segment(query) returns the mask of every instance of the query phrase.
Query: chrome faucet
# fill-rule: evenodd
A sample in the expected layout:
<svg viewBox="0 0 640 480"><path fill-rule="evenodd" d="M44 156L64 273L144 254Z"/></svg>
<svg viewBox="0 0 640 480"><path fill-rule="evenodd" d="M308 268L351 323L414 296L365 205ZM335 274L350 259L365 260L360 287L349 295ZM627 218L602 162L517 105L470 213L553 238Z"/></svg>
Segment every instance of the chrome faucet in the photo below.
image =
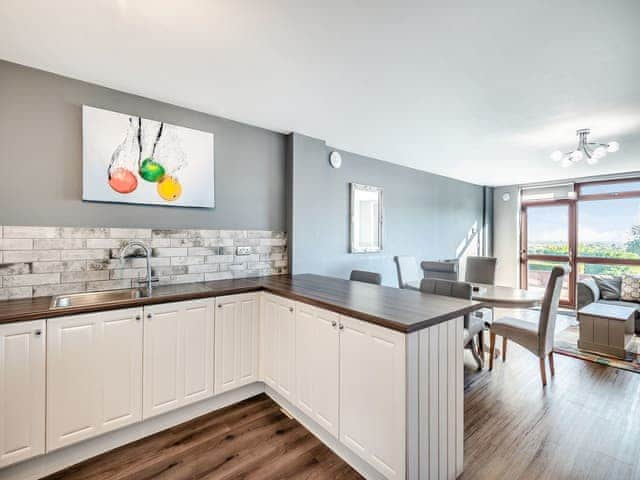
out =
<svg viewBox="0 0 640 480"><path fill-rule="evenodd" d="M120 259L122 263L125 257L128 250L134 247L138 247L143 249L145 253L146 261L146 273L147 295L150 296L152 291L152 283L154 280L151 274L151 266L150 261L151 253L151 249L141 241L135 240L127 243L121 250L120 255Z"/></svg>

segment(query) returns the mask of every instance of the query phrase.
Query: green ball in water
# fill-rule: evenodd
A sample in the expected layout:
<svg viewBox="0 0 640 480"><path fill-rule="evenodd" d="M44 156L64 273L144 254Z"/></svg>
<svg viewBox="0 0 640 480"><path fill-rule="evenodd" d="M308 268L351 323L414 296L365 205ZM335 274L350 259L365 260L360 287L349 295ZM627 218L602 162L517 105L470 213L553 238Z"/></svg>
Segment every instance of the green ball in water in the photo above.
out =
<svg viewBox="0 0 640 480"><path fill-rule="evenodd" d="M151 158L146 158L142 163L140 167L139 173L142 178L147 181L152 182L157 182L165 176L165 168L161 164L156 162Z"/></svg>

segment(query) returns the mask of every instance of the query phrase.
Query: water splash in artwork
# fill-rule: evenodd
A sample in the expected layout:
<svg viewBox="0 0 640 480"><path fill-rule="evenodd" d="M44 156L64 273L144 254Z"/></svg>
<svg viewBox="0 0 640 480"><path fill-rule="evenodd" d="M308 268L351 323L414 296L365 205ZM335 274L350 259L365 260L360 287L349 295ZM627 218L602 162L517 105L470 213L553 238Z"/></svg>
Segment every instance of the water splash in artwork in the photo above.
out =
<svg viewBox="0 0 640 480"><path fill-rule="evenodd" d="M140 149L140 145L138 135L140 124L139 119L134 119L132 116L129 120L129 125L124 139L121 144L117 146L112 155L108 170L108 182L112 189L119 193L126 194L133 192L137 188L138 182L134 172L137 170L137 160Z"/></svg>
<svg viewBox="0 0 640 480"><path fill-rule="evenodd" d="M114 151L109 168L109 184L116 192L125 194L133 192L138 187L138 180L134 171L145 181L157 184L156 190L159 196L166 201L174 201L182 195L182 186L179 179L179 174L187 165L186 156L179 136L176 131L176 127L160 122L131 117L125 139Z"/></svg>

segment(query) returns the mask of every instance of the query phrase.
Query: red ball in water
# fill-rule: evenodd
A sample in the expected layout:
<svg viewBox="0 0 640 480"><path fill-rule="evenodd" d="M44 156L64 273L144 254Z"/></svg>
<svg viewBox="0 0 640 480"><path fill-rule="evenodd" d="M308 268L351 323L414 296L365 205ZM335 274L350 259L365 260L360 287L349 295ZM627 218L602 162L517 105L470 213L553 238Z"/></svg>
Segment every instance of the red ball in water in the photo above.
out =
<svg viewBox="0 0 640 480"><path fill-rule="evenodd" d="M122 167L118 167L110 171L109 180L109 184L113 190L124 195L132 192L137 188L138 181L134 173Z"/></svg>

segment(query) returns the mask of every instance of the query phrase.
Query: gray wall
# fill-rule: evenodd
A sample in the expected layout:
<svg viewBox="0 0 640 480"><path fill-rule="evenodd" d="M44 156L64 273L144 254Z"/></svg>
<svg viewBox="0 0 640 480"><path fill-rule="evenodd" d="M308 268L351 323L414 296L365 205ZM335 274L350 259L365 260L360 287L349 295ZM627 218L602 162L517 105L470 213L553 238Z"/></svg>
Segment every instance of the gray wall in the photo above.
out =
<svg viewBox="0 0 640 480"><path fill-rule="evenodd" d="M86 226L251 229L281 230L285 229L285 159L286 137L280 134L189 110L6 62L0 60L0 174L2 185L0 189L0 225L47 225ZM215 133L215 209L120 205L83 202L81 189L82 149L81 108L83 104L142 116Z"/></svg>
<svg viewBox="0 0 640 480"><path fill-rule="evenodd" d="M293 133L289 138L291 151L288 160L288 168L293 179L290 192L291 208L288 214L289 247L292 260L290 267L292 273L310 272L347 278L353 268L382 272L384 284L397 286L393 255L414 255L418 260L451 258L461 253L468 241L470 231L474 225L482 237L483 199L483 187L341 151L343 162L341 169L332 169L328 162L328 155L331 150L324 141ZM349 254L349 185L350 181L383 187L384 229L384 251L376 254Z"/></svg>

